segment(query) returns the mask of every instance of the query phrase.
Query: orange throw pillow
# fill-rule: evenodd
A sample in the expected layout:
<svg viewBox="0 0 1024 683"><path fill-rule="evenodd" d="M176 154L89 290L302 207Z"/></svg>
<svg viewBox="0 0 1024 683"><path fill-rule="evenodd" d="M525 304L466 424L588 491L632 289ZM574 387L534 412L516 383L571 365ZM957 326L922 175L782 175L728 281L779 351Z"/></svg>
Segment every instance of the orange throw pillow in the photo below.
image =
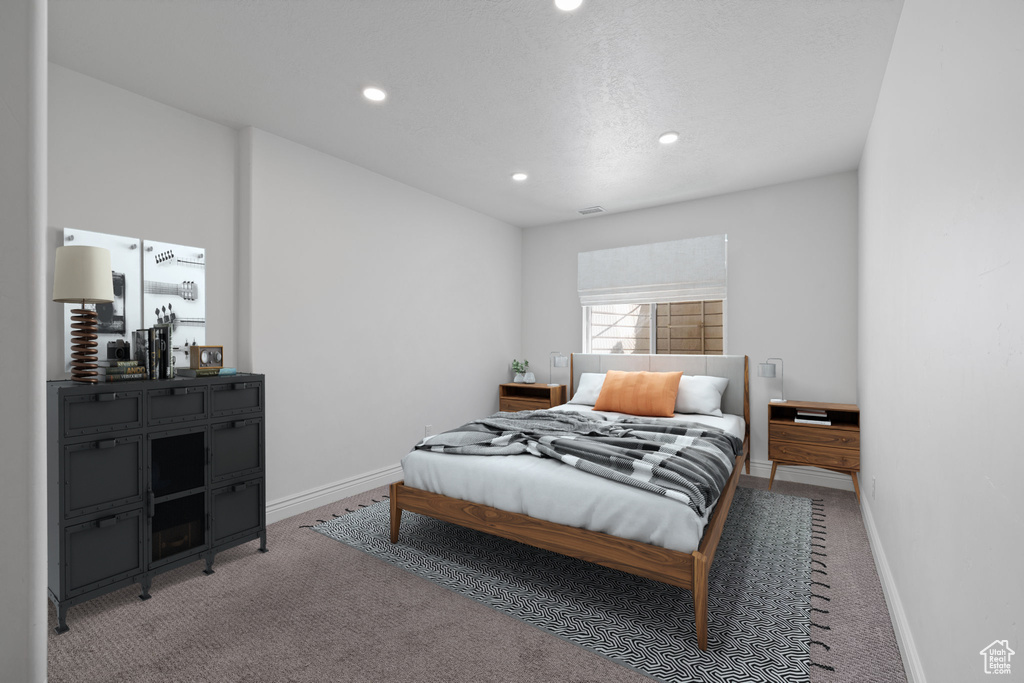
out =
<svg viewBox="0 0 1024 683"><path fill-rule="evenodd" d="M672 417L682 372L638 372L608 371L598 398L593 410L617 412L640 416L665 417Z"/></svg>

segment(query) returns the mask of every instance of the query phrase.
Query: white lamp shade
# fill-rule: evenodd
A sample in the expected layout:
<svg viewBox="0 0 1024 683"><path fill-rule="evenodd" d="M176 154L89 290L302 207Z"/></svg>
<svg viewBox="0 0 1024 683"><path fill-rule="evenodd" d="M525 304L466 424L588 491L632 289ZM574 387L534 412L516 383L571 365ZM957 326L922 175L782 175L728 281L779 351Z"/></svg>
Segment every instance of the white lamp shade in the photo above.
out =
<svg viewBox="0 0 1024 683"><path fill-rule="evenodd" d="M773 363L761 363L758 367L758 376L766 378L772 378L776 377L776 365Z"/></svg>
<svg viewBox="0 0 1024 683"><path fill-rule="evenodd" d="M52 301L66 303L108 303L114 300L110 251L106 248L76 245L58 247L55 258L53 292Z"/></svg>

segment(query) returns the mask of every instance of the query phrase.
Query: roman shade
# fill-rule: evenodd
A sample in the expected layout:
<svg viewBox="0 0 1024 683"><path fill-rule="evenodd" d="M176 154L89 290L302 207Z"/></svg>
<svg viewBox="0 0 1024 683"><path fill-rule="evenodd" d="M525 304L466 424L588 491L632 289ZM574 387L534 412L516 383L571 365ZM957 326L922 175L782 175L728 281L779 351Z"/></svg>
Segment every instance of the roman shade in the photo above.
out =
<svg viewBox="0 0 1024 683"><path fill-rule="evenodd" d="M583 307L621 303L663 303L725 299L727 286L727 234L578 253L578 291Z"/></svg>

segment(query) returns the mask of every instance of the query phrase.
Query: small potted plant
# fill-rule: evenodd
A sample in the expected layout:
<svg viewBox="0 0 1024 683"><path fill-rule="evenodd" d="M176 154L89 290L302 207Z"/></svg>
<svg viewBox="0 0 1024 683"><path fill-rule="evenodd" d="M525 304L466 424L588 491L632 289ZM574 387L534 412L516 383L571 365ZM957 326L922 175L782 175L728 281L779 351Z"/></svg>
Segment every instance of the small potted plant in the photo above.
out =
<svg viewBox="0 0 1024 683"><path fill-rule="evenodd" d="M528 370L529 366L529 361L525 359L521 362L513 358L512 364L512 368L515 374L514 382L519 383L526 383L531 384L535 382L535 377L533 373Z"/></svg>

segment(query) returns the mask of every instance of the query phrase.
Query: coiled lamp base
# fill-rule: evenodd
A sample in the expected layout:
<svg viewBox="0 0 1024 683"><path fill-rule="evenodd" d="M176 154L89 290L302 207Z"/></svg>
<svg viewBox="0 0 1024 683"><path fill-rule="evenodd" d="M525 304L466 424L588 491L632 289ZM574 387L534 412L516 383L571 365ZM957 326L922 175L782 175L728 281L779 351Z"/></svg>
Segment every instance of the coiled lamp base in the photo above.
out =
<svg viewBox="0 0 1024 683"><path fill-rule="evenodd" d="M97 341L98 336L97 315L95 311L86 309L72 309L72 323L71 356L72 380L85 383L98 383L97 363Z"/></svg>

